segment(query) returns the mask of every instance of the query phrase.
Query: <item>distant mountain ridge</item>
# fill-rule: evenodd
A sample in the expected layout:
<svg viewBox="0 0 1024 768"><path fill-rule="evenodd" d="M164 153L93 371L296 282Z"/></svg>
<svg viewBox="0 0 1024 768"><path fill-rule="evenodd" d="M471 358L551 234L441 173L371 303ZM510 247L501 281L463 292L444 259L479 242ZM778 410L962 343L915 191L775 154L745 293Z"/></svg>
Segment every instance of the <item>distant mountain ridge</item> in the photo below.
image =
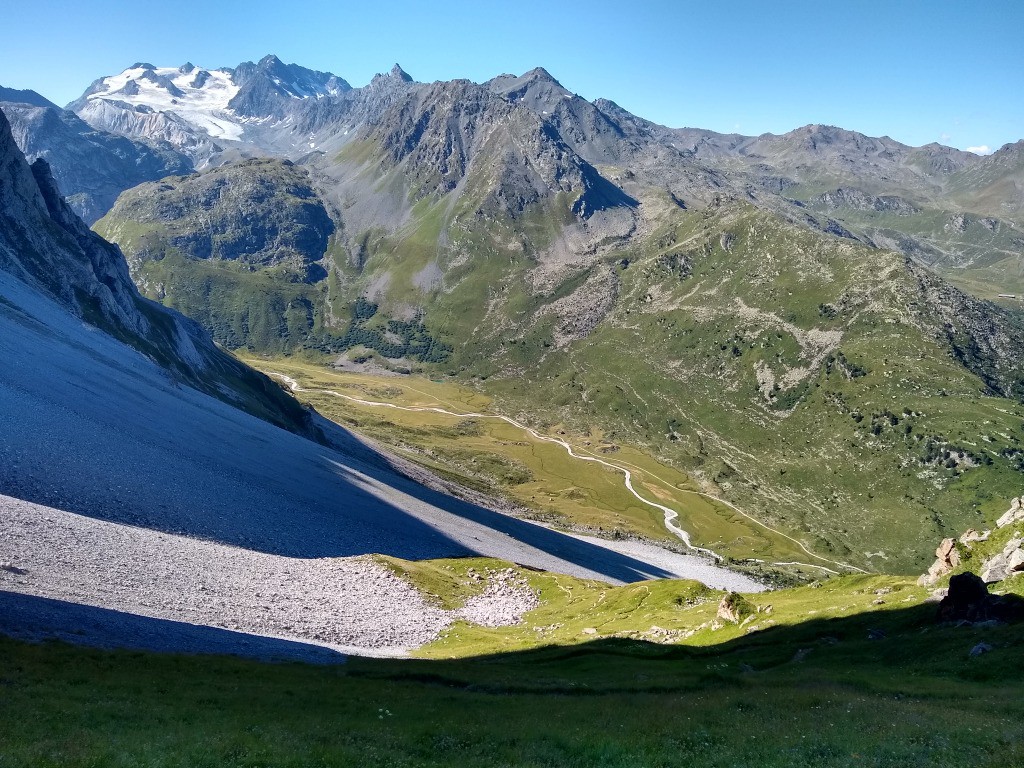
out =
<svg viewBox="0 0 1024 768"><path fill-rule="evenodd" d="M146 139L168 141L178 146L200 164L233 143L241 141L246 127L254 122L286 119L291 112L291 102L339 96L352 88L348 83L332 73L313 71L294 64L284 64L275 56L269 55L257 62L245 62L234 68L206 69L187 63L178 67L156 67L144 62L137 63L117 75L97 79L82 96L67 106L95 128Z"/></svg>
<svg viewBox="0 0 1024 768"><path fill-rule="evenodd" d="M59 108L54 103L32 90L19 90L0 86L0 102L7 102L19 104L25 104L36 107L49 108Z"/></svg>
<svg viewBox="0 0 1024 768"><path fill-rule="evenodd" d="M398 65L357 89L336 74L311 70L270 56L231 68L157 67L142 61L116 75L99 79L69 107L94 128L151 143L170 144L199 168L247 157L268 155L300 161L312 155L329 156L376 129L394 103L407 105L441 90L456 89L472 100L480 87L511 106L528 110L580 159L596 167L625 167L647 183L665 186L684 206L716 194L748 200L819 230L898 250L988 299L1003 293L1024 292L1024 271L1014 242L1024 236L1024 182L1012 160L1013 144L985 158L938 144L910 147L887 137L876 138L834 126L808 125L781 135L742 136L691 128L671 129L643 119L602 98L590 102L572 93L540 66L522 75L500 75L481 85L460 81L419 84ZM884 210L872 213L835 204L837 190L875 197L900 197L921 214L894 223ZM1000 220L1002 234L978 248L943 223L962 212ZM449 154L448 176L464 161ZM833 195L827 208L817 202L822 195Z"/></svg>

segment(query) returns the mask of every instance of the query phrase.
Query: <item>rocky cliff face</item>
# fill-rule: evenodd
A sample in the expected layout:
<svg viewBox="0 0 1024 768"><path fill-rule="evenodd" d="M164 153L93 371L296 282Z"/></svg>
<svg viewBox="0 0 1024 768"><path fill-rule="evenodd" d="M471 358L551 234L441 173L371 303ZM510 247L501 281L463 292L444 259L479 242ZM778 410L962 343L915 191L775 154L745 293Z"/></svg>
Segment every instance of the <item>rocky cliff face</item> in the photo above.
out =
<svg viewBox="0 0 1024 768"><path fill-rule="evenodd" d="M62 192L77 215L90 224L107 212L122 191L145 181L152 181L168 175L186 173L192 170L191 161L169 145L150 145L115 134L95 130L75 115L39 99L24 101L24 92L20 95L0 92L0 109L5 113L18 146L30 161L40 158L46 160Z"/></svg>
<svg viewBox="0 0 1024 768"><path fill-rule="evenodd" d="M194 322L139 295L120 250L91 231L63 200L46 162L38 159L30 166L16 145L7 120L0 114L0 269L51 297L71 313L149 356L178 380L294 430L307 430L305 415L295 402L274 384L216 347L207 333Z"/></svg>
<svg viewBox="0 0 1024 768"><path fill-rule="evenodd" d="M453 191L472 174L489 177L474 191L515 217L532 205L562 193L571 197L574 212L585 218L604 208L630 205L629 197L601 176L599 172L568 145L559 132L531 110L497 93L493 89L464 81L426 85L386 109L379 118L359 135L359 140L370 142L383 149L385 168L399 168L419 197L444 195Z"/></svg>

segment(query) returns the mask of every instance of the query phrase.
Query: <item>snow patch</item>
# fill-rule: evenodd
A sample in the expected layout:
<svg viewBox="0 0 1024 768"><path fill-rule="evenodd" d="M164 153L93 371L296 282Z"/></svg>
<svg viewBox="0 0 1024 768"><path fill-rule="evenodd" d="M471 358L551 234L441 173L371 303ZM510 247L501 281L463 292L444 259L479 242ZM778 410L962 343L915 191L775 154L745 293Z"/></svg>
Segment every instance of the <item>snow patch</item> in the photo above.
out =
<svg viewBox="0 0 1024 768"><path fill-rule="evenodd" d="M240 90L228 72L198 68L184 74L177 68L159 68L152 70L136 67L104 79L99 89L87 97L87 101L119 101L135 106L145 106L156 111L174 114L213 138L228 141L241 141L243 126L228 105ZM172 84L182 95L176 96L161 82L154 80L165 80ZM124 90L130 83L134 86L128 91ZM192 87L195 82L201 82L200 87ZM148 72L155 74L155 79L150 75L144 76Z"/></svg>

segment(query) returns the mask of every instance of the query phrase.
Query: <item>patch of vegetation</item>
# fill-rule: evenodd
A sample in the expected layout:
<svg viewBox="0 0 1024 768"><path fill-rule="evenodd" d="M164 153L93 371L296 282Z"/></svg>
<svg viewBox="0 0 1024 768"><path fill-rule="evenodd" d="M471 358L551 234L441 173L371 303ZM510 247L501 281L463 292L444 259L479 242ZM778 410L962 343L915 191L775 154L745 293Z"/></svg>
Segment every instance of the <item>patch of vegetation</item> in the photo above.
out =
<svg viewBox="0 0 1024 768"><path fill-rule="evenodd" d="M441 363L448 358L453 348L432 336L423 324L420 315L411 321L389 319L384 326L369 324L377 316L378 305L360 296L352 306L352 318L348 328L343 335L325 334L318 342L307 344L307 348L336 354L359 346L374 350L386 358L394 359L407 357L425 363Z"/></svg>
<svg viewBox="0 0 1024 768"><path fill-rule="evenodd" d="M624 486L622 474L596 464L571 458L561 445L536 439L524 430L497 419L456 417L434 412L374 408L328 394L329 390L361 399L380 400L408 407L439 407L455 413L493 413L489 397L457 383L412 376L397 378L337 372L294 358L246 359L264 372L281 372L299 381L304 390L299 396L325 416L385 444L410 459L463 486L511 499L540 519L609 536L634 535L679 544L665 527L662 512L637 501ZM760 526L723 505L697 494L700 489L689 476L616 439L614 454L601 452L611 436L603 433L569 434L557 425L549 424L544 432L571 442L577 455L591 455L630 469L637 490L679 512L681 525L693 535L695 542L737 559L806 560L807 556L795 543Z"/></svg>

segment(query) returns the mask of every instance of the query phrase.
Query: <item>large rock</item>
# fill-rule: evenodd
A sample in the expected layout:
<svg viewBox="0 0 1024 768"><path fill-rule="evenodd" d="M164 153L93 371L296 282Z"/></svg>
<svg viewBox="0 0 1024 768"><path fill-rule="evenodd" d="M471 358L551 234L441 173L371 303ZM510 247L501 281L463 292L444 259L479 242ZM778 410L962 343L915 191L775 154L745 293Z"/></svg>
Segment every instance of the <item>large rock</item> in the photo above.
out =
<svg viewBox="0 0 1024 768"><path fill-rule="evenodd" d="M941 622L953 622L1018 621L1024 618L1024 600L1016 595L990 595L985 581L972 572L965 572L950 577L948 593L939 604L937 619Z"/></svg>
<svg viewBox="0 0 1024 768"><path fill-rule="evenodd" d="M971 572L966 572L950 577L948 593L939 604L938 614L940 621L980 621L988 619L987 608L989 596L987 585L979 576Z"/></svg>
<svg viewBox="0 0 1024 768"><path fill-rule="evenodd" d="M720 602L718 607L717 614L717 618L733 623L738 623L747 616L755 613L755 608L741 595L735 592L732 592L725 595Z"/></svg>
<svg viewBox="0 0 1024 768"><path fill-rule="evenodd" d="M959 565L961 560L957 549L955 539L947 538L942 540L936 551L936 559L926 574L922 575L918 580L918 584L924 586L932 586L943 576L949 573Z"/></svg>
<svg viewBox="0 0 1024 768"><path fill-rule="evenodd" d="M994 583L1020 572L1024 572L1024 549L1022 549L1022 538L1012 538L1006 545L1001 553L984 562L981 569L981 579L987 583Z"/></svg>
<svg viewBox="0 0 1024 768"><path fill-rule="evenodd" d="M1024 496L1012 499L1010 507L998 520L996 524L999 529L1019 521L1024 520Z"/></svg>
<svg viewBox="0 0 1024 768"><path fill-rule="evenodd" d="M992 531L986 530L981 533L972 528L961 535L959 539L960 543L969 547L970 543L987 541Z"/></svg>

